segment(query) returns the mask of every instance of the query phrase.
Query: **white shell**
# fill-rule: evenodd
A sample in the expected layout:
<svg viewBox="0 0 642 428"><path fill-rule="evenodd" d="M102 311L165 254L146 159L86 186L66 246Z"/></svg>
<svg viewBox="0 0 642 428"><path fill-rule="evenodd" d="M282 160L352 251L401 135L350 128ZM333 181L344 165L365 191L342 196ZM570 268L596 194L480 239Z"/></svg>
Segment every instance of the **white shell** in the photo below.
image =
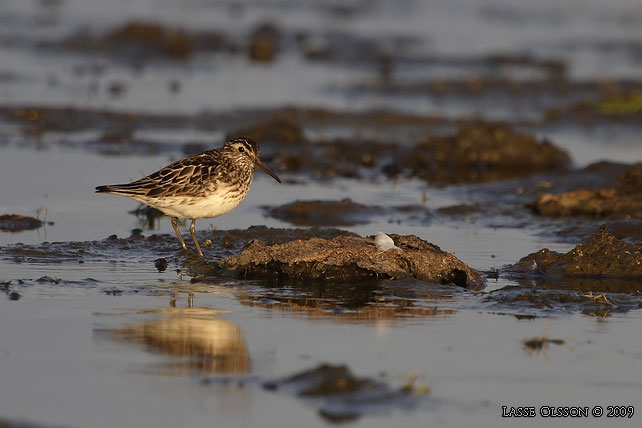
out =
<svg viewBox="0 0 642 428"><path fill-rule="evenodd" d="M376 233L374 240L376 248L381 251L384 252L391 249L401 250L399 247L395 246L394 241L386 234L380 231Z"/></svg>

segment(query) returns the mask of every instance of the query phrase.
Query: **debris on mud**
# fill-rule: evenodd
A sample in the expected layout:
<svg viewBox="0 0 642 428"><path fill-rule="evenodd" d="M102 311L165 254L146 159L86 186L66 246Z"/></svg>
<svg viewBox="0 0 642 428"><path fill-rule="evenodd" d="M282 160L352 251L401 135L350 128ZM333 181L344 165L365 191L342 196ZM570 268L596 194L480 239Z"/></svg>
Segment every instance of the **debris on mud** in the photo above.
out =
<svg viewBox="0 0 642 428"><path fill-rule="evenodd" d="M549 216L586 216L596 218L631 218L642 219L642 162L628 167L620 179L616 187L603 188L594 190L578 190L557 194L546 193L539 196L531 205L533 211L539 214Z"/></svg>
<svg viewBox="0 0 642 428"><path fill-rule="evenodd" d="M43 226L46 223L38 219L32 217L13 214L5 214L0 216L0 231L6 231L15 233L24 231L29 230L37 229ZM52 225L52 222L47 222L48 225Z"/></svg>
<svg viewBox="0 0 642 428"><path fill-rule="evenodd" d="M481 288L485 283L484 278L453 255L413 235L406 236L390 235L401 250L382 252L376 249L373 239L353 236L342 236L332 239L313 238L305 240L294 240L283 244L267 245L262 241L254 240L240 253L225 259L219 263L222 268L232 271L243 277L335 280L352 281L370 278L391 278L398 279L411 278L444 284L451 283L466 288Z"/></svg>
<svg viewBox="0 0 642 428"><path fill-rule="evenodd" d="M554 289L565 288L587 292L610 293L638 293L642 288L642 245L631 244L617 238L602 225L599 231L593 234L572 250L565 254L544 249L523 258L517 263L508 269L509 276L514 278L521 282L530 282L539 287Z"/></svg>
<svg viewBox="0 0 642 428"><path fill-rule="evenodd" d="M398 388L394 388L382 381L369 378L358 378L353 375L348 367L323 364L316 368L304 371L286 378L265 382L262 387L271 391L286 391L306 400L319 409L320 416L327 420L334 422L343 422L358 419L363 413L376 413L399 409L407 410L416 407L430 391L428 387L414 385L414 377L409 383Z"/></svg>
<svg viewBox="0 0 642 428"><path fill-rule="evenodd" d="M539 141L529 135L517 133L507 125L497 123L477 121L460 127L456 135L441 137L432 137L418 144L402 157L394 161L403 164L396 168L389 166L387 171L401 171L409 167L412 175L435 184L470 183L492 181L531 175L540 172L564 170L570 163L569 155L548 140Z"/></svg>
<svg viewBox="0 0 642 428"><path fill-rule="evenodd" d="M340 201L300 200L284 205L267 209L267 214L273 217L298 226L346 226L351 225L364 224L368 222L371 216L381 214L382 208L378 207L368 206L356 203L349 199L344 199Z"/></svg>
<svg viewBox="0 0 642 428"><path fill-rule="evenodd" d="M552 339L544 334L543 335L525 339L523 341L524 348L529 355L538 355L543 352L546 352L550 345L563 345L567 342L563 339Z"/></svg>

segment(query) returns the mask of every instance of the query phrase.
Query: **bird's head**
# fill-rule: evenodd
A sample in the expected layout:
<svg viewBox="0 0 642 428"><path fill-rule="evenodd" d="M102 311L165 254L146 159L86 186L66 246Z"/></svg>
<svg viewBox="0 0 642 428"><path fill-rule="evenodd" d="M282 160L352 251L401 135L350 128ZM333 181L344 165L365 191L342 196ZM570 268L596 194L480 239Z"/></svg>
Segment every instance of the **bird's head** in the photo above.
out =
<svg viewBox="0 0 642 428"><path fill-rule="evenodd" d="M225 156L234 160L235 163L243 164L260 169L274 178L277 182L281 183L280 178L259 159L259 147L257 143L248 138L241 137L237 138L231 139L223 146L222 151Z"/></svg>

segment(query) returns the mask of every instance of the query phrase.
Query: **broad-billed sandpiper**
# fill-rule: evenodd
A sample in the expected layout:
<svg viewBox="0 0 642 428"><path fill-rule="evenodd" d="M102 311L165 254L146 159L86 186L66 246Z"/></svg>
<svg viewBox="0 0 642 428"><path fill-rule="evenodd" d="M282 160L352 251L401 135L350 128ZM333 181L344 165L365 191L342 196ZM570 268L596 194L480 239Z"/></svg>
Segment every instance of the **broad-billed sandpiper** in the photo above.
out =
<svg viewBox="0 0 642 428"><path fill-rule="evenodd" d="M171 164L143 178L127 184L109 185L96 187L96 193L110 193L128 197L157 209L172 217L172 225L183 249L188 250L178 228L178 218L191 219L190 232L199 255L203 254L195 234L195 220L221 216L234 209L247 195L253 180L254 168L259 168L271 176L280 183L280 178L259 159L259 148L257 143L247 138L236 138L229 141L221 148L189 156Z"/></svg>

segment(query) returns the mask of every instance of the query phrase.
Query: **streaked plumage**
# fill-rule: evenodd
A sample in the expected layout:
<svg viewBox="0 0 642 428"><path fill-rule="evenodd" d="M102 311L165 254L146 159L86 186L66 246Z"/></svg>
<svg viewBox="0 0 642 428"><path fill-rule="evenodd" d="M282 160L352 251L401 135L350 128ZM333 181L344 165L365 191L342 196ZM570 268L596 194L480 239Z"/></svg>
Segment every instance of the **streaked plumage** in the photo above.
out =
<svg viewBox="0 0 642 428"><path fill-rule="evenodd" d="M259 150L258 144L248 138L237 138L229 141L221 148L208 151L190 156L169 165L143 178L127 184L100 186L96 187L96 193L110 193L129 197L159 210L172 217L172 223L183 249L187 249L177 226L177 218L191 219L190 232L195 243L198 253L203 255L194 232L194 223L196 219L218 217L234 209L246 196L251 186L255 167L264 171L273 177L276 181L281 182L277 175L264 165L258 156Z"/></svg>

